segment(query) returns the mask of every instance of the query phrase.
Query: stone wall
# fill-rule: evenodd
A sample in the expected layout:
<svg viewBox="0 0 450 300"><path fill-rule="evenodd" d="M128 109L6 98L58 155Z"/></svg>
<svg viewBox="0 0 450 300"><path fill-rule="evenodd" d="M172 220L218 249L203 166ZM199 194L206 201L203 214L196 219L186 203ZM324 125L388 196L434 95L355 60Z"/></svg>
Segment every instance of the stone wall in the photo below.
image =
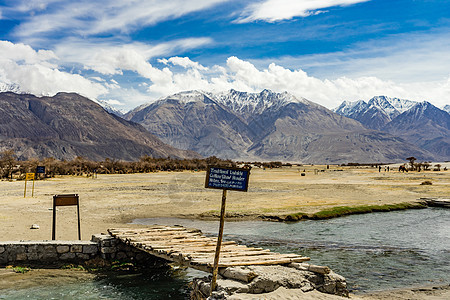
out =
<svg viewBox="0 0 450 300"><path fill-rule="evenodd" d="M26 241L0 242L0 268L9 265L14 265L38 267L59 267L66 264L84 264L89 261L102 259L108 261L135 262L142 266L150 264L160 263L158 259L147 253L129 246L116 239L109 235L102 234L92 235L92 241Z"/></svg>
<svg viewBox="0 0 450 300"><path fill-rule="evenodd" d="M20 241L16 242L0 242L0 266L11 265L29 265L53 267L66 263L80 263L97 257L99 249L98 244L90 241Z"/></svg>

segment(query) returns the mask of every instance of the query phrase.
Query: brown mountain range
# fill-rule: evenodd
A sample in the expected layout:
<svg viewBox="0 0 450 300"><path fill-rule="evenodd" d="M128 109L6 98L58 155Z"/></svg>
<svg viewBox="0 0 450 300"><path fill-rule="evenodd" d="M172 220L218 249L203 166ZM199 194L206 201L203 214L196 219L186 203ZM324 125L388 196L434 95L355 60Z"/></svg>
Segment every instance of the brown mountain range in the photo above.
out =
<svg viewBox="0 0 450 300"><path fill-rule="evenodd" d="M276 160L307 163L385 162L400 162L412 155L421 160L433 160L433 154L389 133L368 129L359 122L335 113L322 106L302 98L297 98L288 93L276 93L266 90L259 93L248 93L232 90L228 92L216 94L194 91L181 92L161 99L153 103L141 106L124 115L126 119L139 123L165 142L177 147L196 151L205 156L214 155L223 158L242 160Z"/></svg>
<svg viewBox="0 0 450 300"><path fill-rule="evenodd" d="M107 112L99 105L89 99L73 93L59 93L53 97L37 97L32 95L8 92L0 94L0 150L14 149L17 155L21 159L52 157L59 159L72 159L79 156L98 161L106 158L133 161L144 155L155 157L189 158L200 157L199 153L177 149L164 143L146 130L140 125L125 120Z"/></svg>

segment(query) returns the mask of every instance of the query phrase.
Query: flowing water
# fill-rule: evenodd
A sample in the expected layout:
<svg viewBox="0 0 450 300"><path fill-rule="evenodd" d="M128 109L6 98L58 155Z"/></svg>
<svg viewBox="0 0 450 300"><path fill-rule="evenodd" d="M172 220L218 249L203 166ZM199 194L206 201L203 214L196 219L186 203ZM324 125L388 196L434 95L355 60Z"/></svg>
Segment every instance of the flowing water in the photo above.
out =
<svg viewBox="0 0 450 300"><path fill-rule="evenodd" d="M311 263L328 266L337 273L346 277L349 289L355 293L432 284L438 285L450 283L450 210L436 208L356 215L321 221L308 221L293 223L263 222L259 221L225 222L225 239L238 241L247 245L269 248L274 251L285 253L296 253L311 257ZM73 299L75 294L78 299L188 299L188 283L195 277L204 276L203 272L181 269L140 276L133 275L104 277L87 283L55 287L37 287L30 289L0 291L0 299L23 299L25 295L48 295L47 299ZM136 219L133 223L142 224L180 225L201 229L206 235L214 235L218 230L218 222L181 219L154 218L152 219Z"/></svg>

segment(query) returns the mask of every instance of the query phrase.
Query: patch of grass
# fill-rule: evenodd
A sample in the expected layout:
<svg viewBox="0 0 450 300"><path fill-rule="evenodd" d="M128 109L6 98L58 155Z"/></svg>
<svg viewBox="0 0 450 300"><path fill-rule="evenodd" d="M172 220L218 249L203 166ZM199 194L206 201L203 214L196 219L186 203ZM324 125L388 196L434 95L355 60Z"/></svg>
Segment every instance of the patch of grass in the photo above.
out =
<svg viewBox="0 0 450 300"><path fill-rule="evenodd" d="M348 206L340 206L318 212L307 217L310 219L316 220L321 219L326 219L349 215L356 214L361 214L375 212L386 212L398 210L413 209L426 208L427 206L421 203L401 203L397 204L376 205L356 206L352 207Z"/></svg>
<svg viewBox="0 0 450 300"><path fill-rule="evenodd" d="M62 269L77 270L82 271L86 271L86 268L84 266L80 265L70 264L66 264L68 265L64 265L60 268Z"/></svg>
<svg viewBox="0 0 450 300"><path fill-rule="evenodd" d="M301 212L296 213L288 215L284 218L278 217L278 220L281 221L292 222L304 220L316 220L327 219L350 215L355 214L360 214L376 212L386 212L398 210L415 209L427 208L427 205L420 203L401 203L397 204L376 205L354 206L338 206L328 209L312 214L308 214ZM270 219L277 219L274 215Z"/></svg>
<svg viewBox="0 0 450 300"><path fill-rule="evenodd" d="M113 261L111 265L111 270L114 271L128 271L135 270L136 268L136 267L133 263L129 262Z"/></svg>
<svg viewBox="0 0 450 300"><path fill-rule="evenodd" d="M23 274L28 272L31 271L31 268L27 267L15 266L7 266L6 269L11 269L15 272L17 273L21 273Z"/></svg>
<svg viewBox="0 0 450 300"><path fill-rule="evenodd" d="M307 214L302 212L298 212L298 213L291 214L286 216L284 220L285 221L291 222L295 221L299 221L303 219L308 219L308 215Z"/></svg>

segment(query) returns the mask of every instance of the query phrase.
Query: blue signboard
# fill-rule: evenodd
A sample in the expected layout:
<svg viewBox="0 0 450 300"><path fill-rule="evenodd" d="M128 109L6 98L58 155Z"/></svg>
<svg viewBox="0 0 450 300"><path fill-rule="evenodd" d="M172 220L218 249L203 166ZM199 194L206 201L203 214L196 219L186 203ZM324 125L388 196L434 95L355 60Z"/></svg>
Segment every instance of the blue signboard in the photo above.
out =
<svg viewBox="0 0 450 300"><path fill-rule="evenodd" d="M36 173L44 173L45 175L45 166L37 166L36 169Z"/></svg>
<svg viewBox="0 0 450 300"><path fill-rule="evenodd" d="M247 191L250 172L250 169L235 168L213 167L208 167L205 185L206 188L222 189L225 190Z"/></svg>

